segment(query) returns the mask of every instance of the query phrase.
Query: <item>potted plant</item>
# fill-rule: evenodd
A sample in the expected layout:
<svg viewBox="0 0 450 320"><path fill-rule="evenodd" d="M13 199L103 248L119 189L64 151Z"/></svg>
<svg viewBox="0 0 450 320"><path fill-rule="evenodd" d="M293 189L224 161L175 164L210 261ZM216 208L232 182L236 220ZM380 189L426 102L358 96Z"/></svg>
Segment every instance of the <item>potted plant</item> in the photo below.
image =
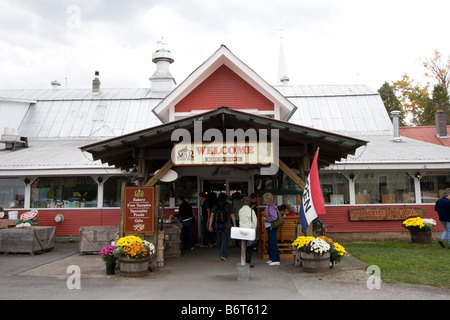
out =
<svg viewBox="0 0 450 320"><path fill-rule="evenodd" d="M436 223L435 219L424 219L420 217L410 218L405 220L402 224L404 228L408 229L410 231L411 239L412 243L427 244L431 243L432 230Z"/></svg>
<svg viewBox="0 0 450 320"><path fill-rule="evenodd" d="M100 250L99 254L102 258L105 263L106 267L106 274L108 275L112 275L115 273L116 263L116 258L114 255L114 251L115 251L117 247L112 245L107 245Z"/></svg>
<svg viewBox="0 0 450 320"><path fill-rule="evenodd" d="M330 268L333 268L334 264L337 263L341 262L342 259L346 254L347 253L344 247L338 243L333 241L332 239L324 236L320 236L317 238L320 238L327 242L330 246Z"/></svg>
<svg viewBox="0 0 450 320"><path fill-rule="evenodd" d="M303 271L312 273L325 272L330 269L330 245L324 240L320 238L308 237L303 237L303 236L296 239L293 244L297 249L300 253L300 257L303 267Z"/></svg>
<svg viewBox="0 0 450 320"><path fill-rule="evenodd" d="M155 252L155 246L151 243L136 236L126 236L119 239L116 244L117 248L114 252L114 256L120 261L120 275L130 277L142 277L147 275L150 258Z"/></svg>
<svg viewBox="0 0 450 320"><path fill-rule="evenodd" d="M334 263L340 262L347 252L343 246L329 238L322 236L316 238L314 237L300 236L293 242L294 252L299 255L305 272L324 272L333 267ZM304 267L306 262L306 268Z"/></svg>

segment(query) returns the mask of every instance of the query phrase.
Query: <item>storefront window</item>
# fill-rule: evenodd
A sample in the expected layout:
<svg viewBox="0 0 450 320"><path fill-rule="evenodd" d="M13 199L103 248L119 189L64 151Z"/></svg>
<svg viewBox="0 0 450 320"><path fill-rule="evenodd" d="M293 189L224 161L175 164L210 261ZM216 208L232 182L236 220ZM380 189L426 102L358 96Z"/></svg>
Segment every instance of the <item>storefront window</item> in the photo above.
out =
<svg viewBox="0 0 450 320"><path fill-rule="evenodd" d="M301 202L302 189L291 179L287 176L280 170L276 175L270 176L259 175L255 175L254 180L254 188L255 192L259 197L259 206L265 206L263 199L264 193L269 192L274 196L274 201L278 206L285 205L289 206L293 212L298 212Z"/></svg>
<svg viewBox="0 0 450 320"><path fill-rule="evenodd" d="M5 208L3 209L10 208L24 208L24 204L25 184L24 182L18 179L0 179L0 207Z"/></svg>
<svg viewBox="0 0 450 320"><path fill-rule="evenodd" d="M406 203L415 203L414 181L413 178L406 173L402 172L372 172L370 173L364 173L356 175L355 180L355 192L356 204L371 204L381 203L385 204Z"/></svg>
<svg viewBox="0 0 450 320"><path fill-rule="evenodd" d="M97 200L98 184L90 177L41 177L32 183L31 198L31 208L72 208L93 207L97 207Z"/></svg>
<svg viewBox="0 0 450 320"><path fill-rule="evenodd" d="M137 185L126 177L120 176L114 176L109 178L104 182L103 191L103 207L121 207L121 193L122 183L125 183L127 187L132 187Z"/></svg>
<svg viewBox="0 0 450 320"><path fill-rule="evenodd" d="M435 203L442 195L446 191L450 191L450 174L443 174L439 175L438 174L434 175L425 175L420 179L421 191L422 203Z"/></svg>
<svg viewBox="0 0 450 320"><path fill-rule="evenodd" d="M193 206L197 206L197 195L198 191L197 182L197 177L195 176L184 176L179 179L179 180L175 182L175 196L177 197L181 195L182 196Z"/></svg>
<svg viewBox="0 0 450 320"><path fill-rule="evenodd" d="M349 193L349 182L346 177L339 173L320 173L319 178L321 185L323 196L325 204L332 205L350 204Z"/></svg>

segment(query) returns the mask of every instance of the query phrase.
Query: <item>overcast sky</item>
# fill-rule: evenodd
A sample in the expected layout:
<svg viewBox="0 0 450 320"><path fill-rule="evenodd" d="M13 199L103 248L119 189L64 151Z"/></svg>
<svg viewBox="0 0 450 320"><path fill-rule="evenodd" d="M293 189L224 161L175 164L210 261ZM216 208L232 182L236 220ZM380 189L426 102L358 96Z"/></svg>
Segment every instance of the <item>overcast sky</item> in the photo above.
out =
<svg viewBox="0 0 450 320"><path fill-rule="evenodd" d="M385 82L399 80L404 72L422 81L424 71L419 59L426 56L431 57L435 49L441 51L445 59L450 53L448 14L450 10L450 0L414 0L269 0L82 0L0 0L0 89L18 88L22 89L49 88L51 80L58 80L69 88L89 88L95 71L100 71L102 87L119 88L149 87L149 78L156 69L151 60L151 54L162 46L156 43L163 37L168 44L164 46L174 54L175 62L171 67L172 76L180 83L223 44L269 83L276 84L281 33L291 84L366 84L376 90Z"/></svg>

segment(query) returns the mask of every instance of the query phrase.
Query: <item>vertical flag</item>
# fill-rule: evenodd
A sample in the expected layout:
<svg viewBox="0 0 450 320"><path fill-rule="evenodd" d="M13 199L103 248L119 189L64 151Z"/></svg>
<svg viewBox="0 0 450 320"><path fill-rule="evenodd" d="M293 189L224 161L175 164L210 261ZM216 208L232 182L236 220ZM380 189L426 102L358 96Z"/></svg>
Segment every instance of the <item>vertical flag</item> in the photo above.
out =
<svg viewBox="0 0 450 320"><path fill-rule="evenodd" d="M300 221L302 226L303 232L309 225L317 216L326 212L322 193L320 185L318 168L317 159L319 150L318 148L315 155L312 163L310 172L304 189L300 211Z"/></svg>

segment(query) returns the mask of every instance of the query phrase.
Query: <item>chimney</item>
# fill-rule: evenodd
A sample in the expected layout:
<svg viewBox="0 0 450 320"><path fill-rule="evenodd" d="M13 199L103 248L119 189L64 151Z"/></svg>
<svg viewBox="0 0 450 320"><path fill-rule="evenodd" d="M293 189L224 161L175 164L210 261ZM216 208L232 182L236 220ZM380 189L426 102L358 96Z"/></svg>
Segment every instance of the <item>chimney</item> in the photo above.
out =
<svg viewBox="0 0 450 320"><path fill-rule="evenodd" d="M391 113L393 120L394 136L393 141L396 142L401 142L402 140L400 136L400 118L401 112L399 111L392 111Z"/></svg>
<svg viewBox="0 0 450 320"><path fill-rule="evenodd" d="M436 136L440 138L448 138L446 118L446 114L444 110L438 110L435 115L436 127Z"/></svg>
<svg viewBox="0 0 450 320"><path fill-rule="evenodd" d="M51 82L51 87L52 85L53 89L57 89L61 86L60 82L59 82L56 80L55 80Z"/></svg>
<svg viewBox="0 0 450 320"><path fill-rule="evenodd" d="M152 91L172 91L176 85L176 81L170 73L170 66L174 61L174 56L170 51L163 49L155 51L152 56L152 60L156 65L157 69L150 79Z"/></svg>
<svg viewBox="0 0 450 320"><path fill-rule="evenodd" d="M95 71L95 75L94 79L92 83L92 93L96 94L100 93L100 87L101 83L99 79L99 71Z"/></svg>

